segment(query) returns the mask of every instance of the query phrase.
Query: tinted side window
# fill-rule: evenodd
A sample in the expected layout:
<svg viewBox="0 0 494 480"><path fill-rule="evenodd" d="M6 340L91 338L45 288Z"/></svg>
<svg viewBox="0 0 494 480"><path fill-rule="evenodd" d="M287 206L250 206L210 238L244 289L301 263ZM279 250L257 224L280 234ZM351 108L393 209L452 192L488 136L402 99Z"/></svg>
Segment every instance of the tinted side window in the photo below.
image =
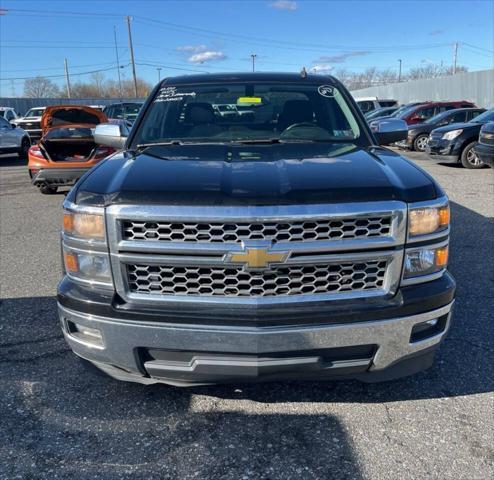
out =
<svg viewBox="0 0 494 480"><path fill-rule="evenodd" d="M464 111L462 112L458 112L454 114L451 115L448 120L448 123L460 123L465 121L466 119L466 112Z"/></svg>
<svg viewBox="0 0 494 480"><path fill-rule="evenodd" d="M478 111L471 111L469 115L469 119L472 119L476 117L480 114L484 112Z"/></svg>
<svg viewBox="0 0 494 480"><path fill-rule="evenodd" d="M430 118L435 115L436 112L434 107L428 107L430 108L425 108L417 110L416 114L422 119L425 120Z"/></svg>
<svg viewBox="0 0 494 480"><path fill-rule="evenodd" d="M359 101L357 103L363 113L366 113L370 111L374 110L374 103L370 101Z"/></svg>
<svg viewBox="0 0 494 480"><path fill-rule="evenodd" d="M8 110L6 113L6 119L9 121L15 118L15 117L12 111Z"/></svg>

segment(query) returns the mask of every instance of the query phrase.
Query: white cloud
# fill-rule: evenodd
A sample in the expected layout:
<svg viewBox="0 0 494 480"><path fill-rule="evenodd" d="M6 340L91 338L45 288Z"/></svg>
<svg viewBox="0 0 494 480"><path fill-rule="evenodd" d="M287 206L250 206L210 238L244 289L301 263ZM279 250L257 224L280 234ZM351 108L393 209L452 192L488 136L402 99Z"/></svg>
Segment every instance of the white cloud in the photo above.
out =
<svg viewBox="0 0 494 480"><path fill-rule="evenodd" d="M334 55L330 56L322 56L315 60L316 62L329 63L344 63L348 59L352 57L357 57L369 55L371 53L368 51L354 51L352 52L348 52Z"/></svg>
<svg viewBox="0 0 494 480"><path fill-rule="evenodd" d="M288 0L276 0L278 1L271 2L270 5L273 8L281 10L295 11L297 8L297 3L296 1Z"/></svg>
<svg viewBox="0 0 494 480"><path fill-rule="evenodd" d="M200 45L189 45L181 46L177 47L177 51L184 52L190 52L197 53L202 52L207 50L207 46L202 44Z"/></svg>
<svg viewBox="0 0 494 480"><path fill-rule="evenodd" d="M192 63L202 63L210 61L221 61L226 59L227 57L223 52L219 51L214 51L208 50L210 51L204 51L193 55L188 58L188 61Z"/></svg>
<svg viewBox="0 0 494 480"><path fill-rule="evenodd" d="M326 64L316 64L310 67L310 71L311 71L315 73L328 73L334 68L330 65Z"/></svg>

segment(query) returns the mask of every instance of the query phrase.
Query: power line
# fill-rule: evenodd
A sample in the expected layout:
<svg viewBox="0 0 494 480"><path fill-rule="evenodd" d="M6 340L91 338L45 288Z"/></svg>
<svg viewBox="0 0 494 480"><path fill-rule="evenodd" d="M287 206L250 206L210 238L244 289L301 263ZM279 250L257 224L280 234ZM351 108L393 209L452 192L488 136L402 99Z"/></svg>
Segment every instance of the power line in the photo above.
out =
<svg viewBox="0 0 494 480"><path fill-rule="evenodd" d="M83 72L73 73L72 72L71 76L80 76L106 71L113 70L117 67L112 65L112 67ZM1 81L20 80L27 80L39 77L39 75L35 76L23 77L16 77L2 78ZM65 73L60 75L43 75L44 78L61 78L65 77ZM131 64L121 65L120 68L128 67Z"/></svg>

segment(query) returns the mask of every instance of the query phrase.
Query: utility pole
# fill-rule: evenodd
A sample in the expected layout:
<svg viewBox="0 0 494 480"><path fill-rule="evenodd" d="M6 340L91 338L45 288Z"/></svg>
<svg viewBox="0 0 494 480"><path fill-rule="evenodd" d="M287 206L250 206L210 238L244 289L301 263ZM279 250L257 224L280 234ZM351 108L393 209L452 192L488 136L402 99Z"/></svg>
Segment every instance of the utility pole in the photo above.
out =
<svg viewBox="0 0 494 480"><path fill-rule="evenodd" d="M115 25L114 28L114 35L115 49L117 64L117 70L119 86L119 95L121 99L122 97L122 88L120 70L119 58L117 42L116 29Z"/></svg>
<svg viewBox="0 0 494 480"><path fill-rule="evenodd" d="M67 58L64 59L65 71L66 81L67 95L70 100L71 97L70 78L69 79L68 63Z"/></svg>
<svg viewBox="0 0 494 480"><path fill-rule="evenodd" d="M398 59L399 65L398 82L399 83L401 82L402 70L402 59Z"/></svg>
<svg viewBox="0 0 494 480"><path fill-rule="evenodd" d="M162 69L161 67L157 67L158 75L158 83L160 82L161 78L160 73Z"/></svg>
<svg viewBox="0 0 494 480"><path fill-rule="evenodd" d="M252 72L255 72L255 59L257 56L257 54L252 54L250 55L252 59Z"/></svg>
<svg viewBox="0 0 494 480"><path fill-rule="evenodd" d="M457 65L458 47L458 42L455 42L454 47L453 66L453 75L456 74L457 70Z"/></svg>
<svg viewBox="0 0 494 480"><path fill-rule="evenodd" d="M139 97L138 96L137 83L135 65L133 46L132 39L131 28L130 24L131 18L130 16L126 16L126 20L128 29L129 44L129 48L130 52L132 68L134 87L135 98Z"/></svg>

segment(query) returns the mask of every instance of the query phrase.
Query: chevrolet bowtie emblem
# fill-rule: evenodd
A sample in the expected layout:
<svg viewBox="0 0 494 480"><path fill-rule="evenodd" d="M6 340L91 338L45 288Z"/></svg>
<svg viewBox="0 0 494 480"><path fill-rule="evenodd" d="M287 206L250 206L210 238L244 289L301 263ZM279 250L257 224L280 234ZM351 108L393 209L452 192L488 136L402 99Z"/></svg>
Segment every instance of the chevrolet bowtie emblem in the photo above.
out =
<svg viewBox="0 0 494 480"><path fill-rule="evenodd" d="M262 248L247 248L245 252L237 253L233 253L228 256L228 261L235 263L240 263L245 264L247 268L252 269L260 268L260 269L269 267L270 263L281 263L285 261L288 255L286 252L275 253L271 253L267 250Z"/></svg>

